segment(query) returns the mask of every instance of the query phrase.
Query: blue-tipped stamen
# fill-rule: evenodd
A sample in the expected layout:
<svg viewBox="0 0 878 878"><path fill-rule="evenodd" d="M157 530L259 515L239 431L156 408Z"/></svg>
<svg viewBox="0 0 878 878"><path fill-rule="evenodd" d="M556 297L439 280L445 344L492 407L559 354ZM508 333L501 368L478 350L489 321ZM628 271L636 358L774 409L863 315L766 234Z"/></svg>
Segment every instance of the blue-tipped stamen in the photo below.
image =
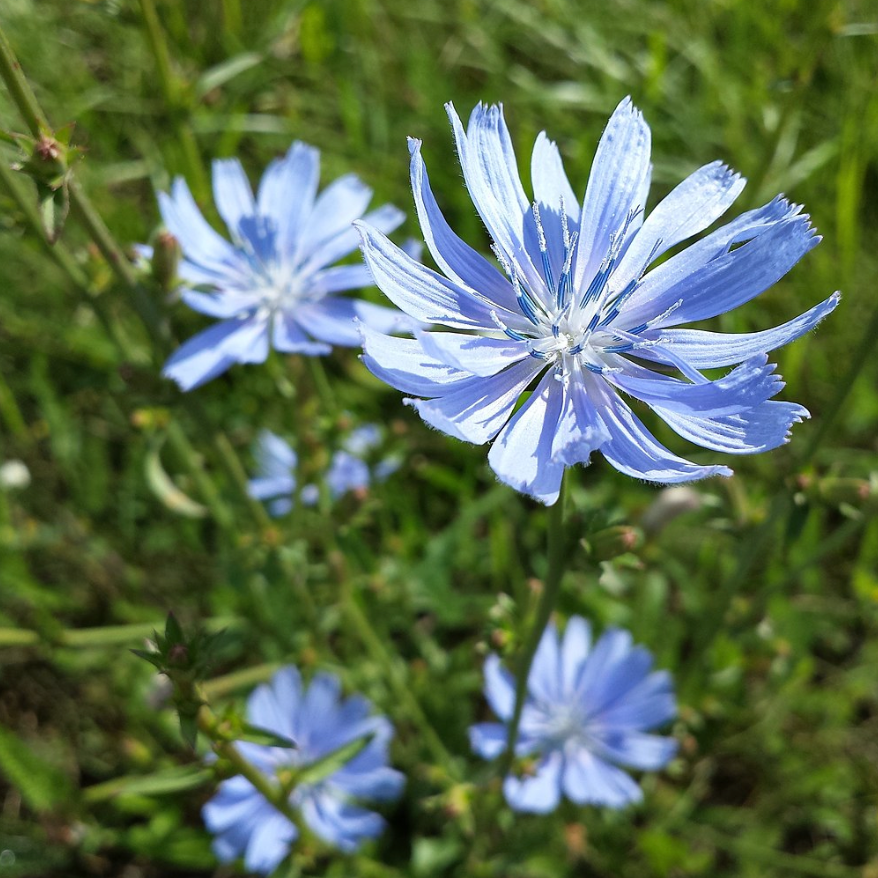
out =
<svg viewBox="0 0 878 878"><path fill-rule="evenodd" d="M532 210L535 222L544 275L547 286L550 292L554 294L555 290L554 280L547 249L546 239L538 205L535 201L532 206Z"/></svg>

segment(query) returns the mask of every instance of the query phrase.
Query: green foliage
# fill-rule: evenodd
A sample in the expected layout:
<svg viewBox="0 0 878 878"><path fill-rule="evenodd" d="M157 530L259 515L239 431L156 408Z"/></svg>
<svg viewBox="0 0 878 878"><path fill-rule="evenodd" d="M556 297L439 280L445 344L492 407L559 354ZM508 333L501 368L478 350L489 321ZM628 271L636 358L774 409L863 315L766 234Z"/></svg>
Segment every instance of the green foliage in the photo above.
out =
<svg viewBox="0 0 878 878"><path fill-rule="evenodd" d="M283 662L334 671L391 717L397 730L392 760L409 778L404 800L387 808L388 833L353 859L336 857L312 837L296 843L290 876L733 878L878 875L878 529L874 491L878 410L873 342L878 126L878 27L873 6L861 0L740 2L593 0L384 0L159 0L154 21L138 0L4 0L0 19L52 124L72 128L73 172L122 244L158 240L154 191L182 173L212 220L207 166L212 156L239 155L253 177L296 137L321 148L323 182L351 170L411 214L404 231L414 236L405 135L421 137L434 188L453 228L477 247L487 243L462 184L442 104L450 99L464 115L477 100L503 100L525 175L528 148L541 128L558 141L575 189L582 190L606 114L630 92L653 127L656 198L693 167L721 156L751 179L736 212L782 191L805 205L826 240L767 296L716 321L722 331L748 331L779 323L841 287L843 306L820 330L778 355L788 398L804 402L814 415L782 450L737 462L732 482L699 484L678 518L654 508L659 493L596 462L570 484L581 530L571 542L559 611L629 628L678 682L680 755L665 772L643 778L645 804L620 814L566 805L549 817L512 815L490 766L470 757L466 728L487 716L479 664L486 652L516 655L547 569L545 515L493 479L479 450L431 432L346 351L326 360L331 405L306 362L275 356L263 368L240 367L187 397L158 376L162 358L133 307L135 292L118 278L72 213L60 229L65 179L46 177L38 191L19 171L0 179L0 459L22 459L32 474L31 487L0 492L0 875L210 875L216 868L198 813L216 775L183 743L162 674L187 631L230 627L211 670L189 668L236 737L266 734L240 725L244 695ZM251 441L262 426L294 438L304 485L320 475L344 431L367 420L384 424L403 469L367 493L272 521L242 494ZM168 264L140 273L138 290L177 339L205 325L167 294ZM0 89L0 162L20 162L25 127ZM156 640L156 668L132 657L172 609L181 622ZM61 238L50 252L28 218L43 205L49 229Z"/></svg>

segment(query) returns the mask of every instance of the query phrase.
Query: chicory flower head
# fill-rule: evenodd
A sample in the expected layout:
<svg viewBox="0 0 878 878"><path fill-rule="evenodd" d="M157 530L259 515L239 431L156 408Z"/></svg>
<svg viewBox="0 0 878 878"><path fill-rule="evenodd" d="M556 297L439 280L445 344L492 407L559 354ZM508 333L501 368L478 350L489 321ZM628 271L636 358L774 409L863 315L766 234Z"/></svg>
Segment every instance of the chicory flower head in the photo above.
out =
<svg viewBox="0 0 878 878"><path fill-rule="evenodd" d="M652 771L666 766L677 750L675 739L646 733L676 716L676 706L670 675L663 671L651 672L652 657L644 647L633 646L630 633L617 629L607 630L592 647L590 625L576 615L569 620L562 640L551 622L543 634L528 677L527 693L514 754L535 759L535 770L529 777L508 776L504 782L504 795L513 810L544 814L557 808L562 793L574 803L620 808L642 798L641 789L619 766ZM515 679L503 669L497 656L491 654L485 662L485 692L489 705L505 724L483 723L470 727L471 746L482 758L494 759L506 749L507 725L513 715Z"/></svg>
<svg viewBox="0 0 878 878"><path fill-rule="evenodd" d="M387 750L394 731L385 717L370 715L371 703L358 694L343 700L337 677L319 673L306 688L296 668L288 665L277 672L268 685L258 686L247 702L247 722L294 742L294 749L240 742L235 745L249 762L271 779L287 769L303 769L356 740L369 738L365 746L343 765L321 780L297 784L288 799L308 827L323 840L344 852L353 852L366 839L377 837L385 826L381 816L354 803L358 800L390 801L398 796L405 780L401 774L387 765ZM203 808L202 815L208 829L215 835L213 849L221 862L243 856L247 870L269 875L283 859L300 833L294 823L270 805L243 775L222 782L216 795Z"/></svg>
<svg viewBox="0 0 878 878"><path fill-rule="evenodd" d="M261 430L253 449L257 465L257 476L248 481L248 493L255 499L267 502L270 514L277 517L287 514L293 508L296 483L297 454L284 439L268 430ZM350 491L364 490L373 480L382 481L398 468L398 462L392 457L384 458L371 468L367 457L381 443L381 433L377 425L367 424L352 431L343 443L343 447L333 453L329 467L324 477L331 498L335 501ZM302 487L299 497L304 505L313 506L319 501L318 485L309 484Z"/></svg>
<svg viewBox="0 0 878 878"><path fill-rule="evenodd" d="M201 289L185 289L181 298L191 308L221 321L185 342L169 359L162 372L188 391L226 371L233 363L264 363L271 346L280 352L313 355L328 354L332 345L355 346L360 343L354 319L383 332L392 332L409 323L395 310L335 294L373 284L367 268L361 264L331 266L357 249L357 233L350 224L361 217L387 234L403 222L403 212L388 204L364 215L373 192L352 173L338 178L318 195L319 153L315 148L296 141L284 157L270 162L255 196L237 158L213 161L213 189L216 208L232 236L230 243L206 222L183 179L176 178L169 194L161 192L158 196L163 223L181 244L183 258L178 269L180 278Z"/></svg>
<svg viewBox="0 0 878 878"><path fill-rule="evenodd" d="M482 444L495 439L487 458L499 479L549 505L556 501L565 467L588 461L597 450L619 471L652 482L673 483L732 473L725 465L698 465L672 453L653 437L618 392L645 403L680 435L708 449L735 454L767 451L785 442L791 425L809 415L800 405L770 400L783 386L766 354L813 328L839 302L837 293L794 320L769 330L738 335L675 328L682 324L714 317L749 301L780 279L819 240L800 208L781 197L742 215L647 272L650 265L671 248L707 228L727 210L746 182L719 161L703 166L677 186L647 217L644 212L651 175L650 129L627 97L613 113L599 144L583 201L575 196L564 171L557 146L542 132L536 140L531 165L534 199L525 195L501 107L477 105L465 131L452 105L447 106L467 188L492 240L499 269L456 236L443 217L431 192L418 140L410 140L412 184L417 212L428 249L445 277L410 259L367 222L358 223L364 255L376 282L390 300L415 319L452 330L419 332L417 339L392 339L363 325L364 361L373 373L405 393L426 423L465 441ZM706 379L701 370L736 366L717 380ZM519 399L533 385L533 391L516 412Z"/></svg>

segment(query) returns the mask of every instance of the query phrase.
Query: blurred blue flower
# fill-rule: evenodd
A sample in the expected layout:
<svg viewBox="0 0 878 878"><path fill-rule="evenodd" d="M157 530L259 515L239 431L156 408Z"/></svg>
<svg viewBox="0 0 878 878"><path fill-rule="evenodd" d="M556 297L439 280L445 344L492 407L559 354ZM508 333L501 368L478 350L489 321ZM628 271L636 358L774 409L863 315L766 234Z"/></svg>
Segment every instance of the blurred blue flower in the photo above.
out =
<svg viewBox="0 0 878 878"><path fill-rule="evenodd" d="M248 482L248 493L254 498L268 503L269 512L275 517L287 514L293 507L293 498L297 484L295 475L297 455L285 440L268 430L262 430L254 446L254 454L257 464L257 475ZM369 424L353 430L343 443L343 448L334 453L324 479L333 500L337 500L349 491L358 491L367 488L372 480L383 481L398 468L399 464L395 458L383 458L371 470L366 458L381 443L381 433L377 425ZM302 487L298 497L305 506L314 506L319 500L319 487L313 483Z"/></svg>
<svg viewBox="0 0 878 878"><path fill-rule="evenodd" d="M359 223L363 251L376 283L394 303L414 319L452 330L419 332L418 339L394 339L363 325L365 364L379 377L413 397L407 400L428 424L475 445L495 439L487 458L499 479L549 505L557 500L563 471L598 451L619 471L651 482L674 483L732 473L725 465L700 466L672 453L655 440L619 393L646 403L680 435L708 449L735 454L766 451L786 442L791 425L809 415L800 405L770 400L783 386L766 353L805 334L838 305L837 293L781 327L737 335L674 327L717 316L749 301L779 280L819 241L802 210L780 197L741 216L646 272L654 260L715 222L734 201L746 181L718 161L694 171L645 217L651 173L649 127L627 97L615 110L600 141L581 207L566 177L557 146L542 132L536 140L531 166L534 200L525 195L501 107L477 105L465 131L452 105L447 106L468 191L492 239L500 270L457 237L444 219L429 186L419 140L410 140L412 186L426 245L445 277L410 259L367 222ZM704 377L702 369L737 366L715 381Z"/></svg>
<svg viewBox="0 0 878 878"><path fill-rule="evenodd" d="M303 769L350 743L367 737L371 738L353 758L322 780L297 785L288 798L291 806L300 813L303 821L321 839L344 852L354 852L364 840L378 836L385 826L381 816L354 803L358 800L390 801L398 796L405 781L401 774L388 766L388 745L394 732L385 717L370 716L371 703L360 695L342 699L338 678L328 674L316 674L309 687L304 688L297 668L288 665L277 672L268 685L258 686L247 702L247 722L291 740L296 745L294 749L239 742L235 745L250 763L271 779L286 769ZM264 799L248 780L239 775L221 783L217 794L203 807L202 816L207 827L215 836L213 848L218 858L225 862L243 855L246 869L263 874L271 873L286 855L299 833L297 827Z"/></svg>
<svg viewBox="0 0 878 878"><path fill-rule="evenodd" d="M264 174L255 197L238 159L215 160L213 164L213 188L216 207L232 238L230 243L205 221L183 178L175 179L170 192L157 195L163 222L180 243L183 255L178 276L198 288L182 292L183 301L195 310L221 321L187 341L169 358L163 372L187 391L223 373L234 363L264 363L271 345L280 352L314 355L329 354L332 345L355 346L360 343L354 320L387 333L408 326L410 322L395 310L354 299L336 296L340 292L373 285L368 269L362 263L328 267L357 249L357 234L350 222L362 217L386 234L399 226L405 215L389 204L364 215L373 192L353 174L339 177L318 195L319 151L297 141L283 158L272 161Z"/></svg>
<svg viewBox="0 0 878 878"><path fill-rule="evenodd" d="M285 440L268 430L262 430L253 446L257 465L257 476L248 482L248 493L255 499L268 502L269 512L274 516L281 516L289 512L293 506L293 496L296 486L295 472L297 464L297 456L295 452ZM308 505L307 501L303 495L303 501Z"/></svg>
<svg viewBox="0 0 878 878"><path fill-rule="evenodd" d="M583 618L574 616L568 622L562 641L551 622L543 634L529 674L527 692L515 748L515 756L536 759L534 774L523 777L508 776L504 783L505 798L514 810L541 813L555 810L563 792L572 802L619 808L643 798L639 787L618 765L644 770L662 769L675 754L677 745L673 738L647 734L647 730L665 723L677 714L670 675L665 671L651 672L652 657L644 647L633 646L630 633L616 629L607 630L592 647L590 626ZM492 654L485 663L485 694L493 710L506 724L511 720L514 704L515 681ZM485 722L470 727L471 746L482 757L493 760L506 749L507 725Z"/></svg>

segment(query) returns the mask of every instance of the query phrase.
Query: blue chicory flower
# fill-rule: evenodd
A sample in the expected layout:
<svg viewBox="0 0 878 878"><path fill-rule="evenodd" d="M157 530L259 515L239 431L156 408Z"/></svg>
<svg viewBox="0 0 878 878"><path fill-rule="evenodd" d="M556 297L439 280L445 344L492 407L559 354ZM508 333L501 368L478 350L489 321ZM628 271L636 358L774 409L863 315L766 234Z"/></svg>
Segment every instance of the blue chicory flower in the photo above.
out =
<svg viewBox="0 0 878 878"><path fill-rule="evenodd" d="M191 390L227 370L234 363L264 363L271 345L280 352L310 355L328 354L332 345L353 346L360 344L355 319L377 330L389 333L408 326L408 321L395 310L335 294L373 284L364 264L331 265L356 250L357 234L350 223L362 217L386 234L402 223L404 214L389 204L364 215L373 192L352 173L338 178L318 195L319 153L315 148L296 141L284 157L270 162L255 196L238 159L215 160L213 164L213 189L216 208L232 236L229 243L204 220L184 179L176 178L170 192L157 195L163 222L183 248L178 276L199 289L184 290L181 298L191 308L221 321L185 342L167 362L162 373L176 381L183 390Z"/></svg>
<svg viewBox="0 0 878 878"><path fill-rule="evenodd" d="M397 798L405 781L401 774L388 766L388 745L394 731L385 717L370 715L371 703L360 695L342 699L339 680L331 674L316 674L309 687L304 687L297 669L288 665L277 672L268 685L259 686L247 701L247 720L251 724L293 741L295 749L241 742L235 745L251 764L271 779L285 769L302 769L352 742L371 736L370 740L353 758L322 780L297 785L288 800L307 826L324 841L346 853L356 850L364 840L377 837L384 829L384 820L376 813L354 803L359 800L389 801ZM246 869L263 874L271 873L286 855L299 834L298 827L266 801L245 777L239 775L222 782L216 795L203 808L202 815L208 829L215 835L213 849L219 859L225 862L243 855Z"/></svg>
<svg viewBox="0 0 878 878"><path fill-rule="evenodd" d="M791 425L809 416L803 406L771 399L783 386L766 354L809 331L838 304L838 293L782 326L738 336L676 327L720 315L754 298L780 279L820 240L799 207L780 197L741 216L646 272L655 259L717 221L738 195L746 182L719 161L703 166L682 182L648 216L644 212L651 175L649 127L627 97L614 111L599 144L581 208L566 177L557 146L542 132L536 140L531 163L534 201L525 195L501 107L477 105L465 131L452 105L447 106L468 191L492 239L501 271L452 233L431 192L418 140L410 140L412 186L418 215L428 249L445 277L410 259L367 222L359 223L363 251L376 283L393 302L414 319L452 331L421 331L416 339L392 339L363 325L364 361L374 374L405 393L426 423L475 445L495 439L487 458L499 479L549 505L557 500L563 471L599 451L619 471L652 482L675 483L732 473L725 465L697 465L662 447L621 397L620 392L646 404L679 434L704 448L734 454L762 452L786 442ZM737 367L714 381L703 376L702 369ZM518 409L519 400L533 384L533 390Z"/></svg>
<svg viewBox="0 0 878 878"><path fill-rule="evenodd" d="M276 517L287 514L293 507L293 497L295 493L297 457L294 451L285 440L268 430L262 430L253 448L257 464L257 476L248 481L248 493L254 498L268 503L269 512ZM381 459L371 470L365 457L381 442L381 433L377 425L367 424L352 431L343 444L343 448L333 453L329 467L324 477L332 499L337 500L349 491L364 490L373 480L382 481L398 468L398 461L392 458ZM302 487L299 496L305 506L314 506L319 500L319 487L313 483Z"/></svg>
<svg viewBox="0 0 878 878"><path fill-rule="evenodd" d="M591 630L587 621L576 615L569 620L562 640L551 622L543 634L531 668L515 750L516 756L537 759L534 775L523 777L507 776L503 791L510 806L517 811L546 813L556 809L562 793L574 803L620 808L642 799L640 787L618 765L644 770L662 769L674 755L677 747L675 739L646 733L676 716L676 706L670 675L663 671L651 672L652 657L645 648L633 645L628 631L608 629L591 648ZM485 662L485 694L493 710L504 723L483 723L470 727L471 746L482 758L494 759L506 749L507 725L513 715L515 682L493 654Z"/></svg>

